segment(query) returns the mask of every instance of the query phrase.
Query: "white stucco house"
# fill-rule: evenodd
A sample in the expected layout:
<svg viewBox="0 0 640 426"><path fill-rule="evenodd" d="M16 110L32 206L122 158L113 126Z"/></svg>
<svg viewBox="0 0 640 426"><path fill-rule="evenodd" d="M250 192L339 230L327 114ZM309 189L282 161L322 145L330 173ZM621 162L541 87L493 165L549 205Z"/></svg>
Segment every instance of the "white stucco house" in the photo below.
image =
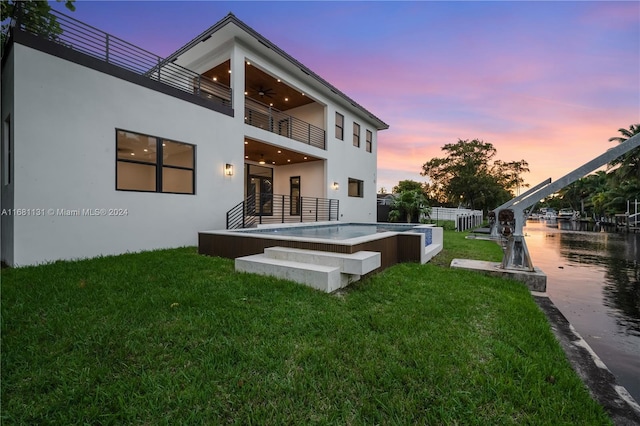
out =
<svg viewBox="0 0 640 426"><path fill-rule="evenodd" d="M12 30L2 58L1 260L8 265L26 265L52 261L196 244L198 231L245 226L264 220L337 220L351 222L376 222L376 195L377 131L388 129L388 125L230 13L170 56L163 58L55 11L63 32L56 36L42 36L17 23Z"/></svg>

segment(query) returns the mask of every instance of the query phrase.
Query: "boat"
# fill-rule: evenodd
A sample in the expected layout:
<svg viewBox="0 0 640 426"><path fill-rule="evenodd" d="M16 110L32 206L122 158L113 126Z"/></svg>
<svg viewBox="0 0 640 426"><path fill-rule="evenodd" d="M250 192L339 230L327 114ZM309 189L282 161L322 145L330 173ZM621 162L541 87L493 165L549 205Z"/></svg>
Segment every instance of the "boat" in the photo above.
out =
<svg viewBox="0 0 640 426"><path fill-rule="evenodd" d="M552 208L541 208L540 211L541 211L541 215L540 219L543 220L549 221L553 221L557 219L557 215L556 211Z"/></svg>
<svg viewBox="0 0 640 426"><path fill-rule="evenodd" d="M557 215L557 219L562 220L575 220L579 217L579 213L569 208L564 208L559 211Z"/></svg>
<svg viewBox="0 0 640 426"><path fill-rule="evenodd" d="M527 220L537 221L541 220L543 215L540 213L531 213L527 216Z"/></svg>

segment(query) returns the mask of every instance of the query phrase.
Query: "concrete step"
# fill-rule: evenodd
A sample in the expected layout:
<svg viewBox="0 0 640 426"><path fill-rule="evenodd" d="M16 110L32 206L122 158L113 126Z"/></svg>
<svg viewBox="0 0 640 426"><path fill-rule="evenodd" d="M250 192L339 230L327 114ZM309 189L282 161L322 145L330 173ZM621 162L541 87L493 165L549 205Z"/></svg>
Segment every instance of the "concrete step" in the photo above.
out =
<svg viewBox="0 0 640 426"><path fill-rule="evenodd" d="M336 266L319 265L288 260L277 259L261 254L240 257L235 259L235 267L236 271L246 272L272 276L297 282L328 293L332 292L346 285L350 282L348 276L340 273L340 268Z"/></svg>
<svg viewBox="0 0 640 426"><path fill-rule="evenodd" d="M340 253L281 247L272 247L264 249L264 255L271 258L324 266L339 267L341 273L357 276L355 280L381 266L381 255L379 252L367 251L361 251L351 254Z"/></svg>

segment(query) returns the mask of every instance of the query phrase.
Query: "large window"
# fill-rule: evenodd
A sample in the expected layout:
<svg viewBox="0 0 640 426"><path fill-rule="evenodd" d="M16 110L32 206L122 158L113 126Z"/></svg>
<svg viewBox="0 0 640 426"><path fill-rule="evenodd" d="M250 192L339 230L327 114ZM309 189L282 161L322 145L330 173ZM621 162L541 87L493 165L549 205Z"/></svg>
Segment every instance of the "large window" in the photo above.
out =
<svg viewBox="0 0 640 426"><path fill-rule="evenodd" d="M364 181L351 178L349 178L348 181L348 196L353 197L363 197L363 182Z"/></svg>
<svg viewBox="0 0 640 426"><path fill-rule="evenodd" d="M372 133L370 130L366 130L366 151L368 152L372 152Z"/></svg>
<svg viewBox="0 0 640 426"><path fill-rule="evenodd" d="M344 116L336 111L335 122L335 135L336 139L343 140L344 140Z"/></svg>
<svg viewBox="0 0 640 426"><path fill-rule="evenodd" d="M189 194L195 194L195 145L188 144L122 130L116 130L117 155L116 168L116 189L121 190Z"/></svg>
<svg viewBox="0 0 640 426"><path fill-rule="evenodd" d="M353 145L356 147L360 147L360 125L354 122L353 125Z"/></svg>

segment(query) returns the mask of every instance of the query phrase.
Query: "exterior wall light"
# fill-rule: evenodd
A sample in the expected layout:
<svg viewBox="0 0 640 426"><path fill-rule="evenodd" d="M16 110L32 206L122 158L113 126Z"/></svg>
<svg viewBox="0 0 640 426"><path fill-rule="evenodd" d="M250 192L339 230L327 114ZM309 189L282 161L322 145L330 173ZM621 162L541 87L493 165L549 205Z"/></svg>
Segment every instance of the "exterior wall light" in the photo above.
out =
<svg viewBox="0 0 640 426"><path fill-rule="evenodd" d="M338 190L339 188L339 183L337 182L333 182L333 188L334 190Z"/></svg>
<svg viewBox="0 0 640 426"><path fill-rule="evenodd" d="M225 164L224 173L227 176L232 176L233 174L233 166L234 165L226 163L228 164Z"/></svg>

